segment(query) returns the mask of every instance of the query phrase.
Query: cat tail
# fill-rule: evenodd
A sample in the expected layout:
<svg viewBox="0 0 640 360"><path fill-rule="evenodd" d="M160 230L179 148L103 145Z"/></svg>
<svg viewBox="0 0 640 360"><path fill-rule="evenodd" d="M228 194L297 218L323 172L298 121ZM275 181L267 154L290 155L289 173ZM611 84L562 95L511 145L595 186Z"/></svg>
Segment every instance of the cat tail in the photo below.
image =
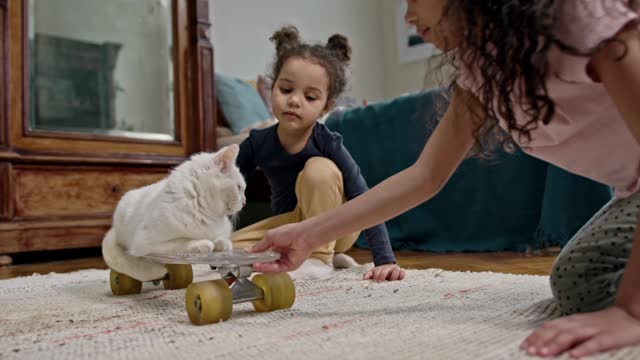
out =
<svg viewBox="0 0 640 360"><path fill-rule="evenodd" d="M168 271L164 265L151 262L146 260L129 254L117 241L115 232L112 227L106 234L102 243L102 255L108 267L118 272L126 274L139 281L150 281L163 278Z"/></svg>
<svg viewBox="0 0 640 360"><path fill-rule="evenodd" d="M358 263L350 256L343 253L336 253L333 257L333 266L336 268L351 268L355 266L358 266Z"/></svg>

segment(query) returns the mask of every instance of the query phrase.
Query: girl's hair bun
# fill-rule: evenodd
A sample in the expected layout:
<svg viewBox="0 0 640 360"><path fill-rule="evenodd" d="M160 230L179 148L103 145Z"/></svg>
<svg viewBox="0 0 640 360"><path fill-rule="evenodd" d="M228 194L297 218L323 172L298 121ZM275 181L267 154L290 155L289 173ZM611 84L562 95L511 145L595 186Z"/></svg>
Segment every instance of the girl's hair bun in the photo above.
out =
<svg viewBox="0 0 640 360"><path fill-rule="evenodd" d="M285 26L275 32L270 39L276 46L276 50L277 54L281 54L289 49L295 48L299 46L301 41L299 33L296 27L292 26Z"/></svg>
<svg viewBox="0 0 640 360"><path fill-rule="evenodd" d="M326 47L329 50L335 55L337 59L347 64L351 59L351 47L348 40L345 36L338 34L333 34L328 40Z"/></svg>

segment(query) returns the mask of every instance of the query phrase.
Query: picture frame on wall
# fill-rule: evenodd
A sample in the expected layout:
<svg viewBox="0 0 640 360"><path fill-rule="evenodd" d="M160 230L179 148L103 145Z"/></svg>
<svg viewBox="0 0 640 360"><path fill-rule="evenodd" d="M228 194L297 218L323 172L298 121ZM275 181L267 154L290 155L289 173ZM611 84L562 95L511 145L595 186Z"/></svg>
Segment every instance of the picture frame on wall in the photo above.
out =
<svg viewBox="0 0 640 360"><path fill-rule="evenodd" d="M398 61L402 64L426 59L428 58L436 53L436 48L431 44L426 44L421 37L416 31L415 27L410 26L406 24L404 19L406 11L406 0L396 0L396 33L398 48Z"/></svg>

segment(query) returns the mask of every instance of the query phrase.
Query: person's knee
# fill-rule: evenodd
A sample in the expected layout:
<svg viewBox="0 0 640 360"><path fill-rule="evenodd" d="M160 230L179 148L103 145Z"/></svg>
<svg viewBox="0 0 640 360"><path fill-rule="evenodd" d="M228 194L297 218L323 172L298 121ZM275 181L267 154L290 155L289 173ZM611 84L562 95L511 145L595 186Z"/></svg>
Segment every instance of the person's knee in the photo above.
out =
<svg viewBox="0 0 640 360"><path fill-rule="evenodd" d="M556 306L562 315L568 315L575 312L571 302L571 296L573 293L569 285L568 274L562 272L562 268L557 263L553 268L549 279L553 296L555 301Z"/></svg>
<svg viewBox="0 0 640 360"><path fill-rule="evenodd" d="M595 311L603 309L612 303L615 298L617 280L616 282L617 274L604 272L598 266L595 260L590 261L585 259L576 260L571 252L564 252L558 258L552 269L550 276L550 283L556 306L562 315L567 315Z"/></svg>
<svg viewBox="0 0 640 360"><path fill-rule="evenodd" d="M348 235L340 239L336 240L335 251L337 253L343 253L351 249L357 240L359 235L360 235L360 232L356 232Z"/></svg>
<svg viewBox="0 0 640 360"><path fill-rule="evenodd" d="M322 157L314 157L307 160L307 161L303 170L300 175L300 181L306 184L313 186L314 188L342 182L342 174L334 162L329 159Z"/></svg>
<svg viewBox="0 0 640 360"><path fill-rule="evenodd" d="M586 285L585 272L589 272L588 267L589 262L582 258L574 255L573 247L580 243L579 239L574 239L568 243L567 247L559 254L551 270L549 281L551 288L557 307L564 316L582 311L577 305L580 299L585 297L581 293L581 289Z"/></svg>

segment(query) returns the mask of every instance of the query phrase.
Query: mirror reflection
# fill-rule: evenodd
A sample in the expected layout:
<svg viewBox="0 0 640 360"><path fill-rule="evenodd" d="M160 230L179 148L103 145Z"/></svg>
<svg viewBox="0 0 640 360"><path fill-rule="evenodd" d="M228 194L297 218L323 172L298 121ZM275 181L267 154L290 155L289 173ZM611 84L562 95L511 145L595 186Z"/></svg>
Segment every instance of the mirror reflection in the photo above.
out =
<svg viewBox="0 0 640 360"><path fill-rule="evenodd" d="M172 12L171 0L29 0L29 42L30 124L32 129L60 132L84 133L169 141L175 139L174 83L172 53L173 49Z"/></svg>

